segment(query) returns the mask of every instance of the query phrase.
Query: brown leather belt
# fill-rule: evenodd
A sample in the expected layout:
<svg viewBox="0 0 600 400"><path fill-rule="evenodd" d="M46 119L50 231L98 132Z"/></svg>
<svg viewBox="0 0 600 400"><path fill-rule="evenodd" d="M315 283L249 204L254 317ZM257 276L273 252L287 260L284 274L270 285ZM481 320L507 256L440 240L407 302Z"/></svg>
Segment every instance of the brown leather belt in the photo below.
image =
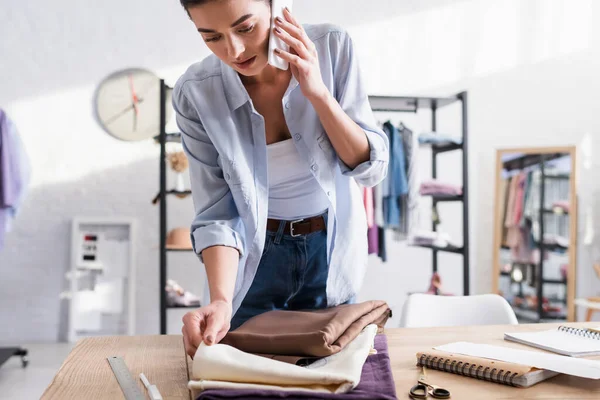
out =
<svg viewBox="0 0 600 400"><path fill-rule="evenodd" d="M293 221L284 221L285 225L283 233L295 237L305 235L326 229L326 224L323 216L321 215L305 219ZM281 220L271 219L267 219L267 230L273 232L277 232L280 226Z"/></svg>

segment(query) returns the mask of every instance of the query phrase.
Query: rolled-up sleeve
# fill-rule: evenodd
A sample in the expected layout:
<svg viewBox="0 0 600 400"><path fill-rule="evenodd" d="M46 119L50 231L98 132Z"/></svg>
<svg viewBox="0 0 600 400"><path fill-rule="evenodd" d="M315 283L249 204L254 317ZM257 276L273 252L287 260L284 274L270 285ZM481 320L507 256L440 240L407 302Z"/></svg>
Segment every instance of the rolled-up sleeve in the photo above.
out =
<svg viewBox="0 0 600 400"><path fill-rule="evenodd" d="M363 129L367 138L370 148L370 159L351 169L340 159L339 163L343 174L352 177L360 184L368 187L376 185L384 179L388 171L389 153L389 146L388 139L384 132L378 128L364 86L358 61L351 37L345 32L338 32L337 58L334 70L336 84L335 97L338 102L347 115Z"/></svg>
<svg viewBox="0 0 600 400"><path fill-rule="evenodd" d="M195 211L195 216L191 226L191 238L194 251L203 262L202 251L206 248L219 245L231 247L237 249L241 257L244 253L243 225L228 185L224 178L222 170L218 163L218 153L203 126L196 110L186 96L183 84L178 82L173 91L173 105L176 115L176 122L182 136L182 147L188 159L192 195Z"/></svg>

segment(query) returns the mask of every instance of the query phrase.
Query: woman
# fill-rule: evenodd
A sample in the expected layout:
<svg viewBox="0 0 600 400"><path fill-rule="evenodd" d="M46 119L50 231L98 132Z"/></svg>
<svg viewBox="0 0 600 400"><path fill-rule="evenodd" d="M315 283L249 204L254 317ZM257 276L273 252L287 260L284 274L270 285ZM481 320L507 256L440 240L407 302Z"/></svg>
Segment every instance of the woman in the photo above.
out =
<svg viewBox="0 0 600 400"><path fill-rule="evenodd" d="M183 316L183 333L187 352L192 356L202 341L209 345L220 341L230 329L235 329L252 316L274 309L320 309L351 301L361 286L367 262L367 225L359 184L370 187L381 181L387 172L388 144L385 134L377 128L362 84L351 39L342 29L329 25L301 26L288 10L284 20L276 21L273 31L290 46L290 52L277 52L278 56L290 63L289 70L279 70L267 63L271 13L269 0L180 0L213 55L191 66L178 81L173 92L173 103L184 149L189 160L192 190L196 215L191 227L193 248L205 265L210 299L200 308Z"/></svg>

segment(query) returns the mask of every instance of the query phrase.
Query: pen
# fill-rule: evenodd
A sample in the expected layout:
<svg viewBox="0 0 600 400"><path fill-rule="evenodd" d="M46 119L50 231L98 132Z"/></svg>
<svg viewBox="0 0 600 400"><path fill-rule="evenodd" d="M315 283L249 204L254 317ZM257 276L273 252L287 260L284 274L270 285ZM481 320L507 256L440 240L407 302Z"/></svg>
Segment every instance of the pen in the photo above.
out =
<svg viewBox="0 0 600 400"><path fill-rule="evenodd" d="M151 400L163 400L163 399L158 389L155 385L151 385L146 377L143 373L140 373L140 378L147 389L150 396Z"/></svg>

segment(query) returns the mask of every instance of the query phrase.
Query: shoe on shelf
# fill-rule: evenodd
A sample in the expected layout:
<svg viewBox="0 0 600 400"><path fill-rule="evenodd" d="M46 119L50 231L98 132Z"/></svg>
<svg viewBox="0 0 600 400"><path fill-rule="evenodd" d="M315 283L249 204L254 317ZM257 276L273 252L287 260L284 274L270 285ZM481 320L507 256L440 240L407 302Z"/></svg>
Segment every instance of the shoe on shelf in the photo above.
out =
<svg viewBox="0 0 600 400"><path fill-rule="evenodd" d="M200 302L199 298L195 295L189 292L184 290L176 281L172 280L168 280L165 289L167 293L167 305L170 307L200 307Z"/></svg>

